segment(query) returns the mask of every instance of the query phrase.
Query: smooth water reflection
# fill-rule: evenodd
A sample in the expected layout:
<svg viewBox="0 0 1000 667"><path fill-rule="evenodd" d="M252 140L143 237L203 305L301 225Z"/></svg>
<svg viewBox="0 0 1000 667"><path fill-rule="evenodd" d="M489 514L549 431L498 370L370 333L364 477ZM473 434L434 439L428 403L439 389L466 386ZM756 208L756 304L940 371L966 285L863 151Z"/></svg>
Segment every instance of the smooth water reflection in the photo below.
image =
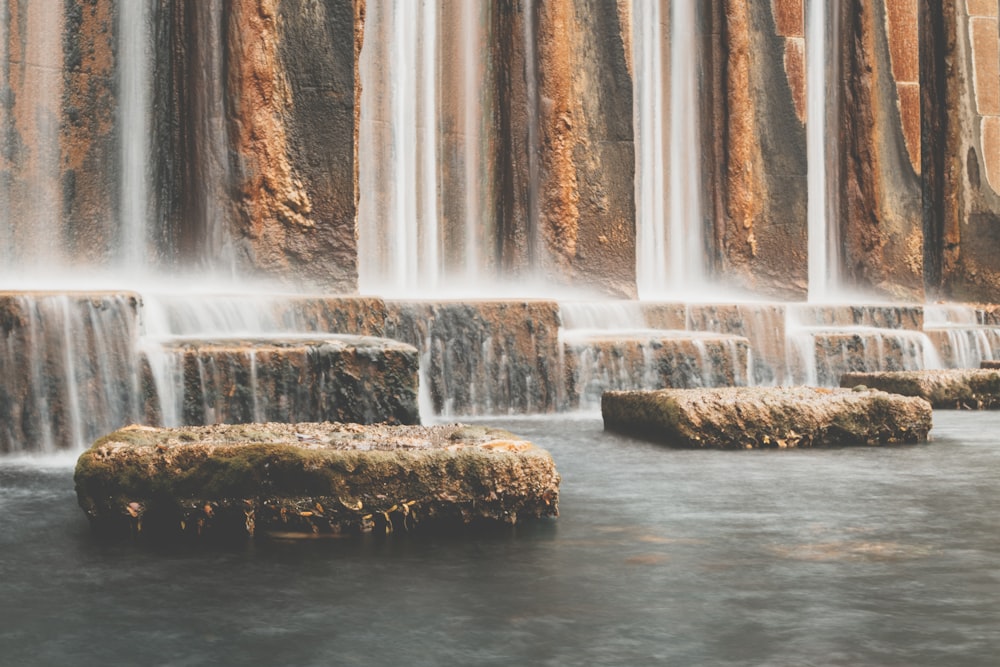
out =
<svg viewBox="0 0 1000 667"><path fill-rule="evenodd" d="M1000 644L1000 447L1000 413L935 413L934 443L917 447L751 452L678 452L604 433L598 420L528 419L500 423L551 450L563 475L561 519L468 539L406 536L303 544L254 544L242 548L160 551L128 544L103 545L92 538L76 503L68 466L0 462L0 665L155 665L994 665Z"/></svg>

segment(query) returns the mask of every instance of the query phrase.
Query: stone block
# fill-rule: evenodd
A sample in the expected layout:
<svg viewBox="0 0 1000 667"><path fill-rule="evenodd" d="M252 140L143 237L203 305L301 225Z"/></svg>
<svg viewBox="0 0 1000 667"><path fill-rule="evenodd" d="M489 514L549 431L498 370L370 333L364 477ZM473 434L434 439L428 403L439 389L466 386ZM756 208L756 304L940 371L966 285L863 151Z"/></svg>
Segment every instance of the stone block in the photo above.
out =
<svg viewBox="0 0 1000 667"><path fill-rule="evenodd" d="M931 342L924 334L905 330L857 329L853 330L800 332L790 338L789 370L796 383L824 386L836 386L841 375L851 372L912 370L925 368Z"/></svg>
<svg viewBox="0 0 1000 667"><path fill-rule="evenodd" d="M505 301L387 301L386 336L412 345L420 351L422 375L426 383L424 390L434 414L445 415L551 412L557 408L559 391L559 311L557 302L509 300Z"/></svg>
<svg viewBox="0 0 1000 667"><path fill-rule="evenodd" d="M911 443L925 440L931 427L931 405L925 400L870 390L859 391L799 387L782 388L667 389L658 391L606 392L602 401L602 410L606 429L651 439L671 446L687 448L782 448L836 445Z"/></svg>
<svg viewBox="0 0 1000 667"><path fill-rule="evenodd" d="M260 536L279 538L331 537L360 532L426 529L481 524L512 524L527 519L558 516L559 475L549 454L511 433L491 428L454 425L436 427L301 423L195 427L176 429L130 426L105 436L79 457L75 475L77 499L94 529L103 535L151 538Z"/></svg>
<svg viewBox="0 0 1000 667"><path fill-rule="evenodd" d="M945 370L908 371L879 373L848 373L841 378L841 387L853 387L861 385L906 396L919 397L928 401L937 409L1000 409L1000 372L995 370L973 369L951 369Z"/></svg>
<svg viewBox="0 0 1000 667"><path fill-rule="evenodd" d="M746 338L728 335L678 331L673 332L651 330L642 332L592 332L582 335L563 332L563 359L566 381L566 402L564 408L598 408L603 391L611 390L654 389L669 387L698 387L743 386L748 383L749 344Z"/></svg>
<svg viewBox="0 0 1000 667"><path fill-rule="evenodd" d="M198 425L204 424L264 422L335 421L366 423L384 422L404 424L418 424L418 351L408 345L383 338L345 336L315 336L277 340L181 340L168 343L155 353L147 350L147 403L152 409L148 419L154 423Z"/></svg>

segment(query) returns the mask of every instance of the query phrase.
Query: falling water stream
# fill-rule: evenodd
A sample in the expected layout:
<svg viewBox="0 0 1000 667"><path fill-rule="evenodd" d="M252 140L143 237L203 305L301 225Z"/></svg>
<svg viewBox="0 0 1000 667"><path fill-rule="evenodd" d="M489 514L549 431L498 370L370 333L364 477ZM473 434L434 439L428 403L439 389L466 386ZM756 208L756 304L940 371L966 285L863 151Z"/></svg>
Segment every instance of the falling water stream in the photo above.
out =
<svg viewBox="0 0 1000 667"><path fill-rule="evenodd" d="M633 9L633 21L636 100L635 125L637 148L636 200L637 204L637 282L641 298L679 296L693 285L701 285L706 278L701 173L703 163L700 140L698 93L699 62L697 4L694 0L676 0L670 4L669 29L669 101L663 98L663 20L659 2L637 3ZM664 121L669 127L666 150L664 142ZM669 109L669 118L664 118L664 109Z"/></svg>
<svg viewBox="0 0 1000 667"><path fill-rule="evenodd" d="M838 44L836 22L828 18L838 16L838 0L808 0L806 8L807 113L808 268L808 296L810 301L828 301L835 297L841 283L838 221L835 203L837 190L834 178L836 173L835 132L836 86L831 83L837 81L836 62L834 45Z"/></svg>
<svg viewBox="0 0 1000 667"><path fill-rule="evenodd" d="M119 213L121 230L119 240L120 260L128 272L138 273L144 271L147 252L147 230L149 226L149 175L150 153L149 137L150 89L150 49L149 8L146 0L134 0L120 4L120 27L118 32L120 61L120 73L121 175Z"/></svg>

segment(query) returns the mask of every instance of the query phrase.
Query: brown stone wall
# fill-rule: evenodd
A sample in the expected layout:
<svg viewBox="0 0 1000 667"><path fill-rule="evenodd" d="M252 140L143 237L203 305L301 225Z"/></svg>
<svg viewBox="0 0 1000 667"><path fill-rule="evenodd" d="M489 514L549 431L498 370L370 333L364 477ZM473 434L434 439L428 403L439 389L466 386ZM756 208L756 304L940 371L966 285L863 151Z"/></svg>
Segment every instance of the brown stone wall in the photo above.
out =
<svg viewBox="0 0 1000 667"><path fill-rule="evenodd" d="M714 164L708 186L718 275L726 280L762 294L801 299L807 290L806 173L806 147L804 118L803 13L799 0L760 2L744 0L715 0L707 11L707 71L711 72L710 119L706 141Z"/></svg>
<svg viewBox="0 0 1000 667"><path fill-rule="evenodd" d="M118 181L119 170L110 166L119 163L116 114L118 106L115 54L116 48L116 8L112 3L71 0L65 4L66 20L63 36L64 55L60 170L63 199L63 216L68 250L77 261L96 263L111 257L117 237L108 222L114 217L109 213L117 209Z"/></svg>
<svg viewBox="0 0 1000 667"><path fill-rule="evenodd" d="M632 79L629 67L631 37L628 4L577 0L502 0L492 6L488 74L494 92L492 106L495 134L489 137L495 180L491 195L499 272L516 278L540 274L550 282L593 289L616 296L635 296L634 221L634 147L632 141Z"/></svg>
<svg viewBox="0 0 1000 667"><path fill-rule="evenodd" d="M933 21L927 22L922 38L926 44L922 77L937 84L933 94L924 96L924 154L935 167L925 177L925 188L933 198L934 205L925 208L925 225L928 230L928 255L931 264L941 267L930 278L929 288L940 296L966 300L995 301L1000 290L1000 134L1000 47L996 0L944 0L939 8L930 3L922 7L926 15L937 20L937 31Z"/></svg>
<svg viewBox="0 0 1000 667"><path fill-rule="evenodd" d="M317 3L300 0L229 0L228 9L227 81L229 98L228 125L233 154L236 209L235 230L243 242L239 259L250 268L289 282L311 284L333 290L352 291L356 286L356 177L354 165L355 113L355 9L351 0Z"/></svg>
<svg viewBox="0 0 1000 667"><path fill-rule="evenodd" d="M890 297L914 299L923 298L923 250L922 197L920 175L920 98L917 0L881 0L874 2L842 0L841 9L839 187L844 279L847 284Z"/></svg>
<svg viewBox="0 0 1000 667"><path fill-rule="evenodd" d="M62 39L65 17L62 6L19 0L7 0L0 9L7 12L7 44L0 45L5 51L5 67L2 96L4 132L0 162L8 221L11 225L9 241L14 249L10 260L18 264L31 264L49 257L57 257L65 235L61 222L62 202L60 159L61 100L64 86Z"/></svg>

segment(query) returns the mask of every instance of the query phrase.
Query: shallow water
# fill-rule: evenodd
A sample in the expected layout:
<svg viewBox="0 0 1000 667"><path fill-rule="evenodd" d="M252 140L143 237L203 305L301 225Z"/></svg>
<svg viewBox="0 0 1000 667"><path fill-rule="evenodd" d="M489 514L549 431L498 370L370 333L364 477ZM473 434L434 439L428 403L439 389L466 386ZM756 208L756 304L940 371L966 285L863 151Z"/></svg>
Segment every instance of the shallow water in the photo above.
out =
<svg viewBox="0 0 1000 667"><path fill-rule="evenodd" d="M92 537L73 493L71 460L0 460L0 665L648 665L995 665L1000 640L1000 413L937 413L931 444L893 448L727 452L675 451L603 432L599 419L541 418L490 421L529 437L552 452L563 477L560 519L467 538L392 536L302 544L258 543L236 548L188 548L165 551L126 543L102 544Z"/></svg>

